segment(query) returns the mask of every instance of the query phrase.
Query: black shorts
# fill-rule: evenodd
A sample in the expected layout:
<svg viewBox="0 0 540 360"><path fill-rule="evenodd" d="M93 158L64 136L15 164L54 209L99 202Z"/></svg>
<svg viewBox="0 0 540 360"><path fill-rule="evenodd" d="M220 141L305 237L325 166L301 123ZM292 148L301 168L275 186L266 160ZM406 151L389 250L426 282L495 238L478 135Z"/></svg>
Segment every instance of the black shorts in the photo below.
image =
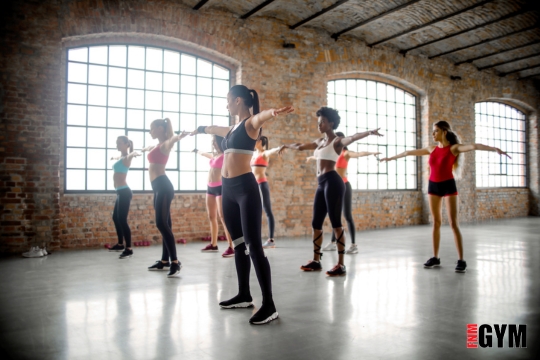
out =
<svg viewBox="0 0 540 360"><path fill-rule="evenodd" d="M458 193L455 180L453 178L448 180L440 182L434 182L430 180L428 187L428 194L437 196L442 197L458 195Z"/></svg>
<svg viewBox="0 0 540 360"><path fill-rule="evenodd" d="M207 195L215 196L217 197L222 196L222 185L220 185L218 186L213 187L209 186L207 188Z"/></svg>

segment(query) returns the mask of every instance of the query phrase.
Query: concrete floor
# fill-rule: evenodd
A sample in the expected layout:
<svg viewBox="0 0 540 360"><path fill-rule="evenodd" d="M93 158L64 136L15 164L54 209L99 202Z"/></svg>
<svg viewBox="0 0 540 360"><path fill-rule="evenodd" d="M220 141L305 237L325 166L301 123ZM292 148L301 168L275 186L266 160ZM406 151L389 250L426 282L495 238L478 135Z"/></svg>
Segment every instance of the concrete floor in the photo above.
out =
<svg viewBox="0 0 540 360"><path fill-rule="evenodd" d="M348 276L340 278L327 278L324 273L302 273L298 267L312 256L310 239L278 239L278 248L266 251L272 267L274 295L280 318L267 326L252 326L247 323L254 309L222 310L216 304L236 294L237 287L234 260L221 258L220 254L203 254L198 251L204 243L178 245L179 255L184 267L179 278L169 280L164 272L149 272L145 269L160 257L160 247L136 248L134 257L128 260L117 260L118 254L103 250L59 251L46 258L28 259L14 257L2 258L0 262L0 358L31 359L221 359L435 359L478 358L482 359L539 358L537 343L540 337L540 220L536 218L522 218L462 226L468 270L466 274L454 273L457 258L450 229L444 227L441 250L441 269L423 269L422 265L431 255L430 226L422 226L362 232L357 233L360 254L346 256ZM527 324L527 349L509 348L507 335L504 348L466 349L466 327L467 323L490 324ZM252 292L256 306L260 305L261 298L254 272L252 272ZM336 262L337 254L327 252L323 259L323 268L328 269Z"/></svg>

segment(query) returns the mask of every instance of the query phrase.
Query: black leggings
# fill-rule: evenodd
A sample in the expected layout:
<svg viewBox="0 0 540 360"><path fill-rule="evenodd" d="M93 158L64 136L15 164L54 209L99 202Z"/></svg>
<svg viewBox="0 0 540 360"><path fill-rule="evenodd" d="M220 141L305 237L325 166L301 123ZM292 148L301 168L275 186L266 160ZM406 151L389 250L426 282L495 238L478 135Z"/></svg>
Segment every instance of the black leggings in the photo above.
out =
<svg viewBox="0 0 540 360"><path fill-rule="evenodd" d="M258 185L254 174L250 172L233 178L222 178L223 194L222 201L224 221L233 241L235 248L235 260L237 271L239 290L239 295L250 296L249 281L251 264L250 257L253 262L263 297L263 304L270 304L272 300L271 273L270 265L262 247L261 234L262 210L261 198Z"/></svg>
<svg viewBox="0 0 540 360"><path fill-rule="evenodd" d="M343 198L345 190L345 186L341 177L336 171L331 171L318 177L318 187L315 194L312 225L313 229L322 230L325 217L328 213L331 222L332 228L342 228L341 217Z"/></svg>
<svg viewBox="0 0 540 360"><path fill-rule="evenodd" d="M259 187L262 198L262 204L268 220L269 234L269 238L272 239L274 238L274 233L275 223L274 216L272 212L269 186L267 181L266 181L259 184Z"/></svg>
<svg viewBox="0 0 540 360"><path fill-rule="evenodd" d="M125 239L126 247L131 247L131 233L130 228L127 221L130 205L132 198L132 192L129 186L115 191L117 192L117 197L112 217L114 222L118 238L118 244L123 244L123 239Z"/></svg>
<svg viewBox="0 0 540 360"><path fill-rule="evenodd" d="M155 223L162 236L163 249L161 261L173 261L177 259L175 240L172 230L172 223L170 213L170 208L174 195L174 189L172 184L166 175L161 175L151 182L151 184L154 194Z"/></svg>
<svg viewBox="0 0 540 360"><path fill-rule="evenodd" d="M346 220L350 236L353 244L355 244L355 226L353 221L352 210L352 188L348 180L345 184L345 189L343 203L343 214ZM332 237L331 242L335 242L336 240L334 232L332 232Z"/></svg>

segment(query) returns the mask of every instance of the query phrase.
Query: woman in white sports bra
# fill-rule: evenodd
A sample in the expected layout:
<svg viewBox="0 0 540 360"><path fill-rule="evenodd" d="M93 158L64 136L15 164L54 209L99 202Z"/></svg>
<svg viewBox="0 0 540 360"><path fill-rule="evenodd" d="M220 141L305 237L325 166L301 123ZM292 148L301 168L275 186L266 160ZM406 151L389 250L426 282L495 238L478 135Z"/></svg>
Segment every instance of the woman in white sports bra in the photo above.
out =
<svg viewBox="0 0 540 360"><path fill-rule="evenodd" d="M340 124L340 117L335 109L323 107L317 111L319 132L326 135L312 143L283 145L280 149L279 155L287 148L298 150L314 150L314 156L317 160L318 187L315 194L312 225L313 231L314 257L307 264L300 267L302 271L318 271L323 270L319 259L323 256L320 251L323 239L323 225L325 217L328 213L337 242L339 258L338 264L325 273L330 276L341 276L346 274L346 268L344 264L345 244L344 232L341 221L342 204L345 185L340 175L335 170L337 160L344 147L356 141L371 135L382 136L378 131L380 129L355 134L347 137L338 137L334 132Z"/></svg>

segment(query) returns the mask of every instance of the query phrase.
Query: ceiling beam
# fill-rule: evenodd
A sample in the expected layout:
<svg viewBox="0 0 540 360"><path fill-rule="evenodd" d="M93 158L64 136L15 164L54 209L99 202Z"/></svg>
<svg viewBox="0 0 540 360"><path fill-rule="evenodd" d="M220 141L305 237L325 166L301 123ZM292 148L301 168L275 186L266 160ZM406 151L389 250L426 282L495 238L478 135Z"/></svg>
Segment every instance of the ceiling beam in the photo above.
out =
<svg viewBox="0 0 540 360"><path fill-rule="evenodd" d="M536 40L531 42L521 45L508 49L505 49L488 54L479 56L474 58L472 58L455 63L456 66L466 63L471 63L478 60L497 55L501 54L515 50L538 44L540 43L540 40Z"/></svg>
<svg viewBox="0 0 540 360"><path fill-rule="evenodd" d="M455 12L433 20L427 23L415 26L405 31L388 37L367 45L371 47L378 45L410 33L426 27L431 26L437 23L458 15L484 5L494 0L485 0L480 2L463 9Z"/></svg>
<svg viewBox="0 0 540 360"><path fill-rule="evenodd" d="M373 17L362 21L356 24L338 32L331 35L332 38L336 40L343 34L360 27L365 25L389 14L393 13L420 1L422 0L413 0L406 3L389 10Z"/></svg>
<svg viewBox="0 0 540 360"><path fill-rule="evenodd" d="M275 1L276 0L267 0L256 7L247 13L241 16L240 19L246 19L249 17L262 9Z"/></svg>
<svg viewBox="0 0 540 360"><path fill-rule="evenodd" d="M522 77L518 78L518 80L525 79L533 77L540 76L540 73L536 73Z"/></svg>
<svg viewBox="0 0 540 360"><path fill-rule="evenodd" d="M535 57L540 56L540 53L535 53L533 54L517 58L512 59L505 61L478 68L479 71L483 70L508 64L510 63L519 61Z"/></svg>
<svg viewBox="0 0 540 360"><path fill-rule="evenodd" d="M193 8L194 10L198 10L206 4L209 0L202 0L198 2Z"/></svg>
<svg viewBox="0 0 540 360"><path fill-rule="evenodd" d="M507 75L519 72L533 69L540 68L540 64L535 64L537 65L533 65L523 68L514 70L504 73L500 74L501 77L503 77Z"/></svg>
<svg viewBox="0 0 540 360"><path fill-rule="evenodd" d="M329 6L315 14L293 25L289 27L290 29L294 29L301 26L306 23L330 11L344 3L345 3L351 0L340 0L333 4L333 5Z"/></svg>
<svg viewBox="0 0 540 360"><path fill-rule="evenodd" d="M464 46L447 51L431 56L427 57L430 59L436 58L442 56L452 53L467 49L473 47L481 45L507 37L528 31L537 28L537 24L534 25L523 29L522 29L514 31L513 32L502 35L496 37L483 40L476 43Z"/></svg>
<svg viewBox="0 0 540 360"><path fill-rule="evenodd" d="M485 23L469 28L463 30L452 34L447 35L441 38L434 39L425 43L422 43L410 48L405 49L400 51L401 54L405 55L407 52L442 41L476 30L480 28L485 27L498 22L520 15L529 11L528 9L521 9L521 10L511 13L497 19L489 21Z"/></svg>

